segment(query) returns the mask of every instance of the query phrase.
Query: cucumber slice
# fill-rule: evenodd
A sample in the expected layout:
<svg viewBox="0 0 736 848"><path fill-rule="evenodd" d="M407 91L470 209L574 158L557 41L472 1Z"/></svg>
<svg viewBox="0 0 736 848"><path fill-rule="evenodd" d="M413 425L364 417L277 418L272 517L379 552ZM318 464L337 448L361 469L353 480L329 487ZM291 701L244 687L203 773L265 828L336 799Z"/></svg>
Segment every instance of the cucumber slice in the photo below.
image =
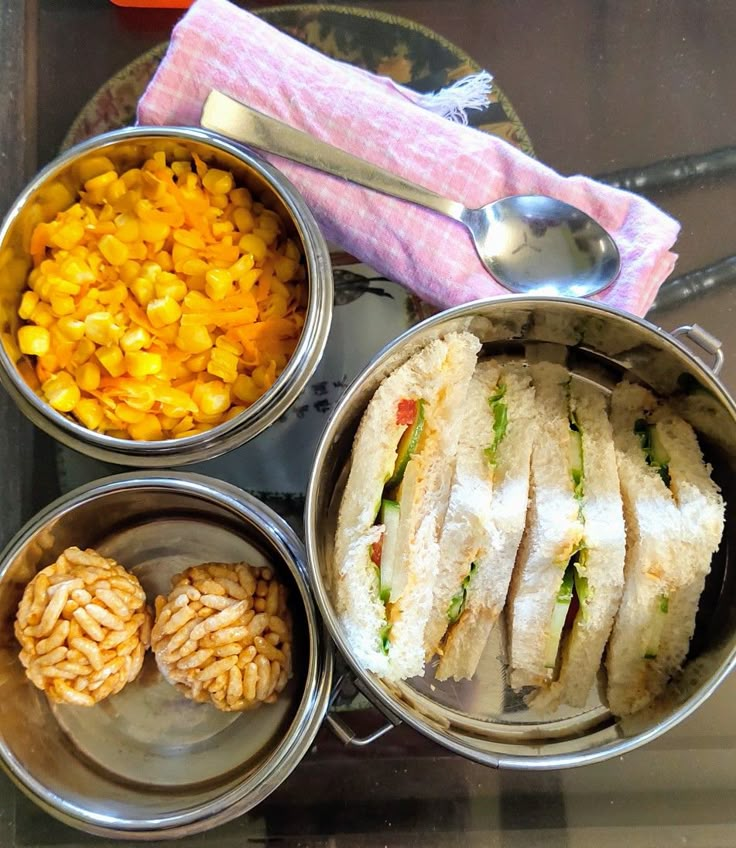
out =
<svg viewBox="0 0 736 848"><path fill-rule="evenodd" d="M397 601L404 589L407 579L406 564L401 552L406 550L409 541L406 537L410 529L406 521L411 512L411 508L415 500L419 471L417 462L410 462L406 468L402 482L398 491L399 517L396 548L396 553L393 558L393 567L389 600L392 604Z"/></svg>
<svg viewBox="0 0 736 848"><path fill-rule="evenodd" d="M380 514L380 521L385 527L380 564L380 598L385 603L389 601L394 573L394 569L398 548L398 543L400 508L397 502L383 499Z"/></svg>
<svg viewBox="0 0 736 848"><path fill-rule="evenodd" d="M574 581L575 593L578 599L580 613L585 620L586 614L586 608L589 592L588 579L580 574L575 567L574 574Z"/></svg>
<svg viewBox="0 0 736 848"><path fill-rule="evenodd" d="M669 488L671 480L669 470L670 457L663 444L655 425L647 423L644 419L638 419L634 425L634 432L638 437L647 462L651 466L657 470L665 485Z"/></svg>
<svg viewBox="0 0 736 848"><path fill-rule="evenodd" d="M545 668L555 668L563 629L573 595L574 576L575 570L574 566L568 566L563 577L557 596L547 637L545 648L544 662Z"/></svg>
<svg viewBox="0 0 736 848"><path fill-rule="evenodd" d="M657 429L656 425L650 425L650 452L652 464L662 467L667 466L670 462L670 457L661 440L661 437Z"/></svg>
<svg viewBox="0 0 736 848"><path fill-rule="evenodd" d="M379 648L384 655L388 655L390 646L390 635L392 628L392 623L387 623L379 630Z"/></svg>
<svg viewBox="0 0 736 848"><path fill-rule="evenodd" d="M657 656L668 614L668 597L663 595L658 598L656 610L652 618L650 626L646 636L644 651L643 655L644 659L655 659Z"/></svg>
<svg viewBox="0 0 736 848"><path fill-rule="evenodd" d="M399 486L403 479L406 468L412 456L417 450L424 426L425 421L424 408L424 401L420 398L416 404L416 409L414 419L404 432L401 437L397 447L397 456L393 474L386 484L386 489L390 490Z"/></svg>
<svg viewBox="0 0 736 848"><path fill-rule="evenodd" d="M453 596L447 611L447 617L450 625L456 622L464 610L467 598L467 592L472 577L476 569L476 564L472 563L468 573L461 583L461 587L457 594Z"/></svg>

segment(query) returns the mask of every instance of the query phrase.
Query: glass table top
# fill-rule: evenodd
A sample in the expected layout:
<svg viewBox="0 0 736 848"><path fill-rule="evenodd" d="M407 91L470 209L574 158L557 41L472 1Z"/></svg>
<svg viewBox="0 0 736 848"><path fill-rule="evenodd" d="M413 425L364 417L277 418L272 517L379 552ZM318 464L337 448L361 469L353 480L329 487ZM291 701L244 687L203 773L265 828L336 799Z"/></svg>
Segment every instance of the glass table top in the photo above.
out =
<svg viewBox="0 0 736 848"><path fill-rule="evenodd" d="M493 73L527 132L538 158L562 173L601 176L636 188L682 222L675 281L666 283L651 319L665 329L698 322L724 342L725 364L721 377L732 392L736 389L736 260L736 169L734 165L736 78L733 63L736 5L726 0L697 4L671 1L652 4L575 0L541 3L530 0L374 0L352 5L410 18L437 32ZM252 844L300 846L580 846L731 846L736 844L736 737L732 719L736 706L736 681L732 677L691 717L661 738L622 758L574 770L543 773L494 771L445 752L406 727L398 727L364 750L346 749L323 727L312 750L285 783L254 811L219 829L181 841L183 845L222 848ZM141 54L166 40L180 12L119 9L106 0L3 0L0 17L0 214L7 208L28 177L56 154L74 118L104 82ZM6 541L24 521L61 491L53 443L19 416L6 394L0 392L0 477L3 482L0 540ZM0 775L0 847L119 845L72 830L50 818ZM367 710L350 719L368 732L381 724L381 716ZM269 3L246 3L249 8L263 10Z"/></svg>

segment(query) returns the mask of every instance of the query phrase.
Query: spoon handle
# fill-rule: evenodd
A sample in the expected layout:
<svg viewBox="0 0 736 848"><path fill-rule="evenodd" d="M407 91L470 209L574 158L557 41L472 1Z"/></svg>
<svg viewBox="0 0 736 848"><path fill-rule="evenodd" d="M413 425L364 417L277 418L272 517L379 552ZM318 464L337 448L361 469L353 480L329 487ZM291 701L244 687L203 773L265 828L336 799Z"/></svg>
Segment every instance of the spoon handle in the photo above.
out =
<svg viewBox="0 0 736 848"><path fill-rule="evenodd" d="M214 89L206 99L200 121L201 126L242 143L330 174L379 192L429 209L459 221L465 208L461 203L449 200L429 190L401 178L379 167L328 144L243 104Z"/></svg>

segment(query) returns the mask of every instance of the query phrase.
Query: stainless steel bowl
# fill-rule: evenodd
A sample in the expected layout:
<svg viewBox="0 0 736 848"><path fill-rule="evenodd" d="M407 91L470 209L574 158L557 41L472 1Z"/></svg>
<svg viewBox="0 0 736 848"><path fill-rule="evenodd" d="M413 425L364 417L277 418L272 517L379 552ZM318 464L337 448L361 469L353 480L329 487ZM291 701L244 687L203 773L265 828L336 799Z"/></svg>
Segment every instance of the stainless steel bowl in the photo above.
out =
<svg viewBox="0 0 736 848"><path fill-rule="evenodd" d="M308 750L327 711L332 673L332 653L307 585L304 547L290 528L265 505L228 484L197 475L145 472L106 478L62 497L32 519L13 539L0 557L0 762L19 787L48 812L68 824L99 835L144 839L176 838L222 824L256 805L284 780ZM13 622L21 592L30 578L70 545L88 546L117 559L139 577L151 602L156 594L168 592L171 574L203 561L269 561L289 588L289 604L294 617L294 676L276 703L242 714L220 713L209 705L189 702L160 676L150 651L140 677L117 695L91 708L52 705L24 676L13 634Z"/></svg>
<svg viewBox="0 0 736 848"><path fill-rule="evenodd" d="M179 127L138 127L118 130L92 138L66 151L38 174L15 201L0 229L0 381L29 420L67 446L103 461L145 467L169 467L212 458L248 441L273 423L298 397L316 368L324 350L332 317L333 287L329 253L318 226L306 204L288 179L265 161L229 141L205 130ZM32 230L40 220L51 220L70 200L61 183L75 185L78 166L89 158L103 155L125 168L142 163L153 149L198 154L204 161L232 171L239 182L267 199L266 203L281 214L291 234L304 252L309 296L305 322L298 345L282 374L268 391L240 415L201 434L179 439L144 442L119 439L89 430L67 416L54 410L24 381L17 368L14 338L18 323L17 309L30 265L28 246Z"/></svg>
<svg viewBox="0 0 736 848"><path fill-rule="evenodd" d="M681 342L647 322L589 301L553 298L509 297L473 303L444 312L411 329L380 353L347 390L323 434L316 455L306 499L305 526L311 585L332 637L352 668L358 685L391 722L403 721L453 751L490 766L525 769L546 769L591 763L628 752L675 726L703 702L736 664L736 580L731 546L736 498L736 406L715 375L722 361L719 342L699 327L680 328L675 332L715 359L711 371ZM364 670L356 660L332 602L329 585L337 513L348 470L353 439L366 406L382 380L425 343L448 332L462 329L473 331L483 343L482 356L504 354L527 359L566 358L575 379L589 381L607 391L625 375L647 384L669 398L694 425L728 505L725 536L706 584L690 654L682 676L672 682L663 697L646 710L624 720L613 717L596 691L582 711L563 708L550 716L529 707L508 687L503 624L492 633L474 680L459 683L436 681L431 666L423 676L393 686Z"/></svg>

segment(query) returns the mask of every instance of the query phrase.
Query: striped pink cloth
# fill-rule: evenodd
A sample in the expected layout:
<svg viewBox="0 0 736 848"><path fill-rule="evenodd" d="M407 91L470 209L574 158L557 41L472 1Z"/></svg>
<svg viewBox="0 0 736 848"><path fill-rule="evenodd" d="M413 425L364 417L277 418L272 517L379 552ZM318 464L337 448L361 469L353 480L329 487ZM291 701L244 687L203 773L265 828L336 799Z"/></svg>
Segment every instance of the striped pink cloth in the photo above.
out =
<svg viewBox="0 0 736 848"><path fill-rule="evenodd" d="M432 113L417 104L417 96L388 80L327 58L225 0L197 0L175 29L166 56L137 107L140 124L198 125L204 99L212 87L313 135L468 206L476 207L510 194L548 194L580 207L603 225L614 236L622 256L622 272L614 284L598 296L602 301L643 316L677 259L670 251L680 226L646 200L580 176L565 178L499 139ZM484 269L463 226L439 215L272 156L268 157L299 188L328 238L387 277L401 283L430 303L446 306L507 293Z"/></svg>

